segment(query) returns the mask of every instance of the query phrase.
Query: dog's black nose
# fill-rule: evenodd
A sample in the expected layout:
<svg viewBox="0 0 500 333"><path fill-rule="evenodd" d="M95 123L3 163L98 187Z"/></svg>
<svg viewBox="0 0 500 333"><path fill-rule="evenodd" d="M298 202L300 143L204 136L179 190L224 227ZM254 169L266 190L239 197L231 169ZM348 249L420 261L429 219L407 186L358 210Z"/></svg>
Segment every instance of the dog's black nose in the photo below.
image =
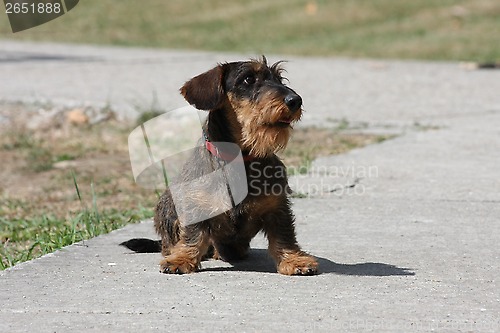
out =
<svg viewBox="0 0 500 333"><path fill-rule="evenodd" d="M290 94L286 96L284 100L285 104L287 105L291 112L295 112L301 107L302 103L302 99L299 95L295 94Z"/></svg>

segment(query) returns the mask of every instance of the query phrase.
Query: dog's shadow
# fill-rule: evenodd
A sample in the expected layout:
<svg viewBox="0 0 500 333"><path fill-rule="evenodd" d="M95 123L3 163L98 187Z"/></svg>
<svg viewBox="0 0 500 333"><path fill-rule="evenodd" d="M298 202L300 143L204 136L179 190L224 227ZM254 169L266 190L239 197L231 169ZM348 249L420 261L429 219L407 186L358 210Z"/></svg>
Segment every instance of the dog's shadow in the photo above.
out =
<svg viewBox="0 0 500 333"><path fill-rule="evenodd" d="M412 269L399 267L390 264L370 262L353 264L344 264L336 263L328 259L316 256L319 264L319 270L320 274L334 274L341 275L364 276L376 276L380 277L387 276L411 276L415 275ZM276 267L273 261L269 256L266 249L250 249L248 257L244 260L231 262L232 267L214 267L201 269L203 271L245 271L271 273L276 273Z"/></svg>

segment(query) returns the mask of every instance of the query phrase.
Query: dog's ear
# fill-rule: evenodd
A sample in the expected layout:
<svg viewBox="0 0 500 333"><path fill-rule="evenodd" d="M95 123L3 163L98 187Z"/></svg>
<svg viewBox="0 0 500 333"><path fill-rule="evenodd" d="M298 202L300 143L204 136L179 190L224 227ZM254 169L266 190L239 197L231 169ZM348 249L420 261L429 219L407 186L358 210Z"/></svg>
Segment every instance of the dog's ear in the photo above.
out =
<svg viewBox="0 0 500 333"><path fill-rule="evenodd" d="M224 94L223 80L224 72L224 65L218 65L218 66L208 71L193 78L187 82L181 87L180 91L186 100L188 102L200 110L213 110L219 107L223 103L225 95Z"/></svg>

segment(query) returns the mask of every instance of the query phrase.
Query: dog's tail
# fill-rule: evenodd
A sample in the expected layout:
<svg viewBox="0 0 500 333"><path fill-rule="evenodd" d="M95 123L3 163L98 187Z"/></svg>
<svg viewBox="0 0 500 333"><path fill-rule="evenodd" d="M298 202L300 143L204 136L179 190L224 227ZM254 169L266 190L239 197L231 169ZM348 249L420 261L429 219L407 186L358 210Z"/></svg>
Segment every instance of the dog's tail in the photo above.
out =
<svg viewBox="0 0 500 333"><path fill-rule="evenodd" d="M143 238L135 238L127 241L123 242L119 245L123 246L129 249L138 253L154 253L161 252L161 240L154 240Z"/></svg>

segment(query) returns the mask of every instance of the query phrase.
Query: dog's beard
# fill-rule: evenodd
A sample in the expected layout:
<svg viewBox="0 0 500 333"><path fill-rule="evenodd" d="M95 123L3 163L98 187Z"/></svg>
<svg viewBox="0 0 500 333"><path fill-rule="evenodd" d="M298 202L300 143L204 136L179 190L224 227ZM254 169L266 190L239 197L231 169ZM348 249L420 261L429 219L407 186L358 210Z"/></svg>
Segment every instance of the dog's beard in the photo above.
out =
<svg viewBox="0 0 500 333"><path fill-rule="evenodd" d="M243 130L243 135L242 146L243 150L249 151L250 154L261 158L270 156L277 152L286 148L292 128L290 126L286 127L268 125L264 125L257 128L250 128L247 131Z"/></svg>

